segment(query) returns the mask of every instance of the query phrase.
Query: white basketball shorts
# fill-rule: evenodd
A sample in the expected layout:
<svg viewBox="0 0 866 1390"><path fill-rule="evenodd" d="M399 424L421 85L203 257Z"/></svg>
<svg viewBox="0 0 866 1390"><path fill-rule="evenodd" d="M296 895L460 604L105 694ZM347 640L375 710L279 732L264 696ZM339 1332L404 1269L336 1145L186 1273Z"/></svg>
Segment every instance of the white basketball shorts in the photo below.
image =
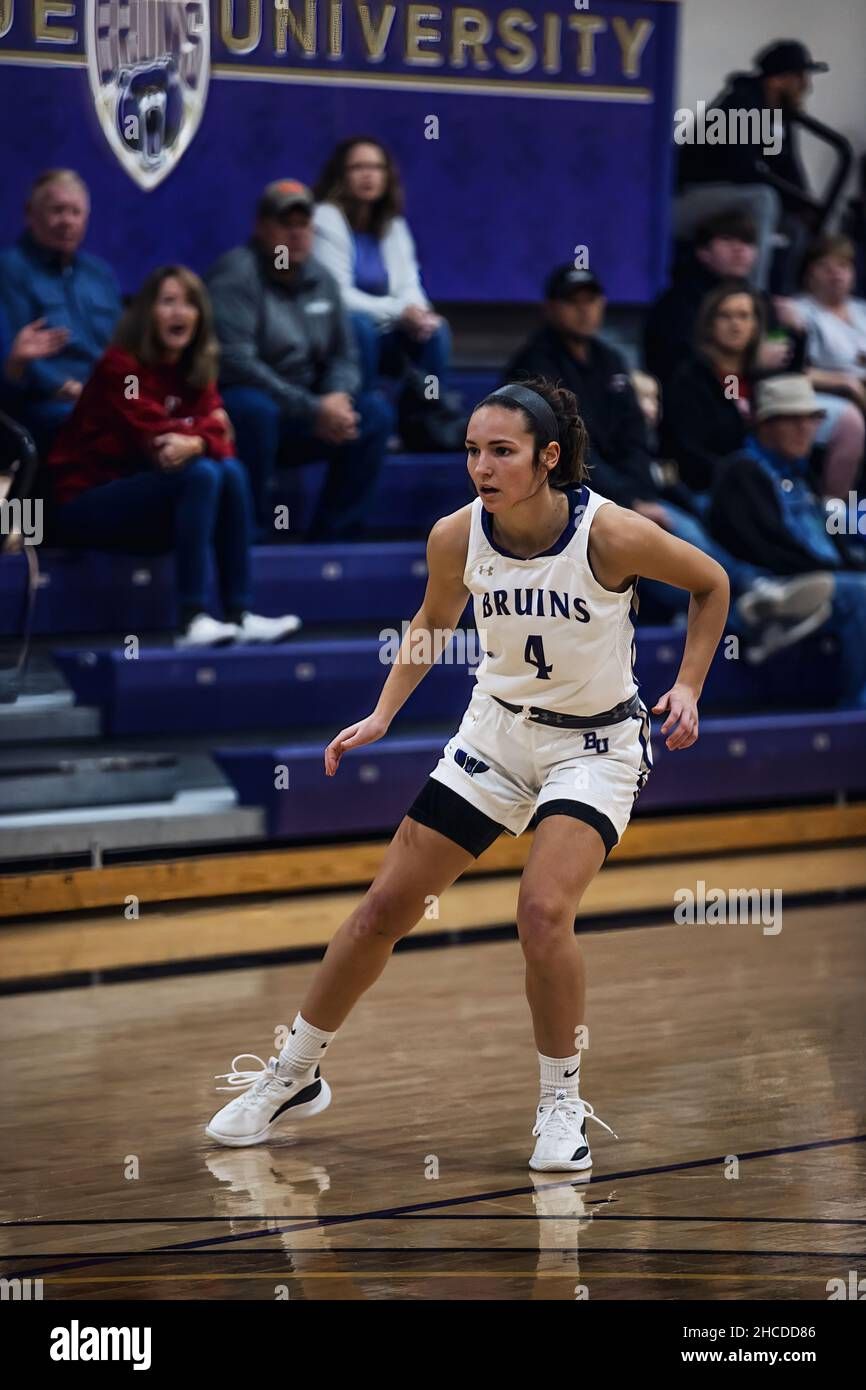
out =
<svg viewBox="0 0 866 1390"><path fill-rule="evenodd" d="M476 689L456 734L450 739L430 777L476 809L489 822L465 817L450 797L439 798L429 783L407 814L451 837L477 854L504 829L516 836L524 832L533 816L566 813L597 828L608 854L624 833L638 795L652 770L649 715L643 703L635 714L619 722L594 729L566 729L534 722L501 706L493 697Z"/></svg>

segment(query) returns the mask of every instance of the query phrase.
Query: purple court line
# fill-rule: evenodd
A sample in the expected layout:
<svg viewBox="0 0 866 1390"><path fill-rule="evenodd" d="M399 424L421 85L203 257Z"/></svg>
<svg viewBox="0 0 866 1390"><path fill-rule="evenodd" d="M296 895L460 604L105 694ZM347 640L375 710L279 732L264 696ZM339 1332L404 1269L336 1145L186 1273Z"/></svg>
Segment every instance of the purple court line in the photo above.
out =
<svg viewBox="0 0 866 1390"><path fill-rule="evenodd" d="M574 1186L574 1178L543 1185L540 1189L533 1185L457 1197L440 1199L359 1213L337 1214L312 1218L285 1226L252 1233L212 1237L196 1241L183 1242L159 1249L183 1250L194 1246L211 1248L217 1245L233 1243L268 1236L392 1217L402 1217L441 1207L452 1207ZM591 1178L591 1183L606 1183L673 1172L681 1172L724 1164L729 1155L609 1174ZM866 1141L866 1134L839 1139L812 1142L799 1145L747 1152L736 1156L741 1162L786 1154L830 1148Z"/></svg>
<svg viewBox="0 0 866 1390"><path fill-rule="evenodd" d="M414 1215L433 1208L464 1205L573 1186L575 1179L567 1179L538 1189L534 1185L383 1209L374 1211L318 1217L280 1227L177 1243L134 1252L119 1252L122 1259L151 1254L183 1253L195 1250L202 1251L264 1237L366 1221ZM728 1155L617 1173L592 1178L593 1182L606 1183L673 1172L691 1171L724 1163ZM866 1135L855 1135L843 1138L751 1151L737 1156L740 1161L749 1161L769 1157L833 1148L866 1141ZM80 1268L104 1262L104 1257L90 1257L73 1265L54 1269L55 1274L66 1268ZM859 1255L844 1252L823 1252L825 1258L863 1258ZM709 1251L681 1251L682 1254L723 1254L729 1252ZM784 1255L797 1252L739 1252L740 1255L778 1253ZM624 1253L668 1253L627 1249Z"/></svg>

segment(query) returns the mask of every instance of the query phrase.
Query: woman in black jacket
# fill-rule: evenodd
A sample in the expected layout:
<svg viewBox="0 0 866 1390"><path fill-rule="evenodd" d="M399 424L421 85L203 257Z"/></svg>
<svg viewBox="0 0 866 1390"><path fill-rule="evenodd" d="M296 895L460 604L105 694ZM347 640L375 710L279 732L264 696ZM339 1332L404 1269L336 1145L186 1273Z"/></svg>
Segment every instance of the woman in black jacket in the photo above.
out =
<svg viewBox="0 0 866 1390"><path fill-rule="evenodd" d="M759 298L746 282L726 281L706 296L698 313L694 354L680 363L664 392L664 452L678 461L682 480L696 493L709 493L720 461L740 448L748 432L758 350L763 336L763 312Z"/></svg>

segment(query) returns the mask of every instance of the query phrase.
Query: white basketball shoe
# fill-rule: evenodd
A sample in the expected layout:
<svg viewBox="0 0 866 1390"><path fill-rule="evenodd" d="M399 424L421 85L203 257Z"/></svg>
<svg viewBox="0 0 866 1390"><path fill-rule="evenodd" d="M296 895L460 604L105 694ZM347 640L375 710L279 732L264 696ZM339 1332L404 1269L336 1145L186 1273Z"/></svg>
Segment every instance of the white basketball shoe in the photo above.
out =
<svg viewBox="0 0 866 1390"><path fill-rule="evenodd" d="M592 1158L586 1138L586 1118L593 1119L617 1138L613 1130L597 1117L589 1103L579 1098L569 1098L565 1090L556 1090L553 1100L546 1100L539 1104L532 1133L538 1139L528 1167L536 1171L579 1171L592 1167Z"/></svg>
<svg viewBox="0 0 866 1390"><path fill-rule="evenodd" d="M283 1079L277 1073L278 1059L272 1056L267 1064L255 1054L241 1054L234 1058L231 1071L215 1078L228 1080L229 1085L218 1090L244 1089L245 1093L230 1101L215 1114L205 1129L205 1134L216 1142L226 1146L241 1147L267 1142L282 1124L308 1118L325 1110L331 1102L331 1090L317 1066L299 1079ZM238 1070L239 1060L249 1059L259 1063L259 1070Z"/></svg>
<svg viewBox="0 0 866 1390"><path fill-rule="evenodd" d="M266 644L280 642L300 629L302 624L299 616L290 614L277 617L268 617L245 611L239 625L238 641L242 643L255 644Z"/></svg>

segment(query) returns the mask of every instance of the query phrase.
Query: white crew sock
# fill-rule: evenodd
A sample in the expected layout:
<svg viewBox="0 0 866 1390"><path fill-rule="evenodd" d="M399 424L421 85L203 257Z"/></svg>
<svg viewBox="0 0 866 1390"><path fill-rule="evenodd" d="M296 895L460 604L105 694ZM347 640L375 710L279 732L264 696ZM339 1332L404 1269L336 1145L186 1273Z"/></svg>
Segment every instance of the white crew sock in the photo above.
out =
<svg viewBox="0 0 866 1390"><path fill-rule="evenodd" d="M323 1031L306 1022L298 1012L291 1027L290 1035L280 1054L278 1061L278 1073L284 1077L294 1077L299 1079L315 1068L324 1057L326 1049L336 1034Z"/></svg>
<svg viewBox="0 0 866 1390"><path fill-rule="evenodd" d="M540 1099L542 1103L552 1101L557 1090L565 1091L569 1100L579 1099L580 1066L580 1052L568 1058L551 1058L539 1053L540 1077Z"/></svg>

